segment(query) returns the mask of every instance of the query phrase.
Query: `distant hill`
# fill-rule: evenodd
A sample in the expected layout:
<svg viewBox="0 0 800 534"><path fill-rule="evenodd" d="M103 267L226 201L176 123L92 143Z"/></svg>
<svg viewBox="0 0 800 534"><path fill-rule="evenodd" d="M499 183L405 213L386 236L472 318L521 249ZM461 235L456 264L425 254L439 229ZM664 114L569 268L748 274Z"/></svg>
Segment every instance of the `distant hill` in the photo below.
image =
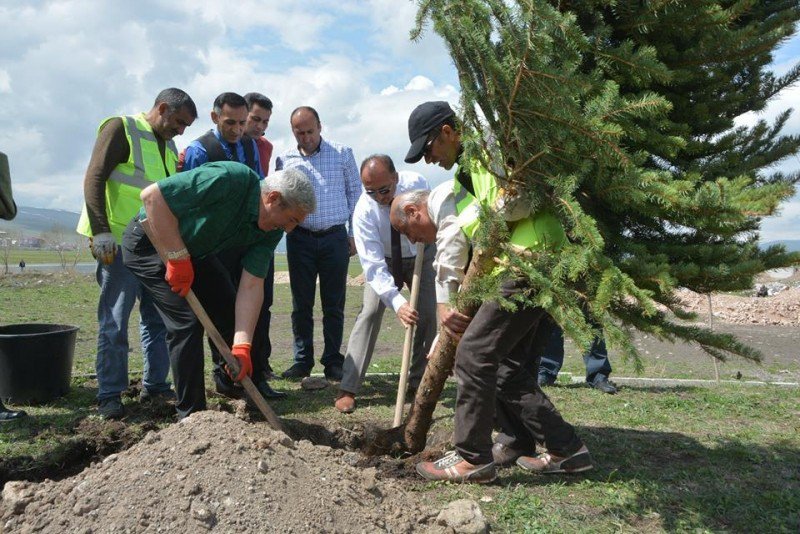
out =
<svg viewBox="0 0 800 534"><path fill-rule="evenodd" d="M59 232L66 236L77 235L75 231L80 217L79 213L62 210L57 210L19 206L17 216L11 221L0 220L0 230L11 233L20 232L26 237L37 237L46 233ZM284 237L277 247L276 252L286 253Z"/></svg>

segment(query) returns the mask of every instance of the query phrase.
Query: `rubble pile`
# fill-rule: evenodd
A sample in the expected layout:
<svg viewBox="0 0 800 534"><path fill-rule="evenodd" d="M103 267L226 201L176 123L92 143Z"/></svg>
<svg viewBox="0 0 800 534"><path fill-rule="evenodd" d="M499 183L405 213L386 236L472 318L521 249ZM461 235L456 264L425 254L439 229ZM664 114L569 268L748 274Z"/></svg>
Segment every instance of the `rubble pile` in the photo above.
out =
<svg viewBox="0 0 800 534"><path fill-rule="evenodd" d="M712 294L713 320L726 323L756 325L769 325L800 326L800 287L790 287L784 285L782 290L777 291L766 297L750 296L741 296L726 294ZM698 314L698 320L702 321L706 320L709 310L708 299L707 295L695 293L686 289L677 290L677 296L687 310ZM773 286L774 291L778 286Z"/></svg>

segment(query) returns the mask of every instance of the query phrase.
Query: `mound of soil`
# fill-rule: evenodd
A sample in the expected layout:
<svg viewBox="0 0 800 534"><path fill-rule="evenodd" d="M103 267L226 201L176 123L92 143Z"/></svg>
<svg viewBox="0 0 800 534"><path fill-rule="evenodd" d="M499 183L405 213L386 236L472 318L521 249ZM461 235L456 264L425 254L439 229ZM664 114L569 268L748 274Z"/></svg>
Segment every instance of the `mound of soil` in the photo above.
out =
<svg viewBox="0 0 800 534"><path fill-rule="evenodd" d="M42 483L8 482L0 502L0 531L11 532L136 532L211 530L227 532L413 532L436 530L436 510L421 505L395 481L382 479L375 468L356 468L358 454L289 438L286 434L243 422L229 413L205 411L196 414L157 433L153 431L133 447L93 465L74 477L57 482L46 480Z"/></svg>
<svg viewBox="0 0 800 534"><path fill-rule="evenodd" d="M768 297L757 297L717 294L712 294L712 306L714 319L723 322L735 324L800 326L800 287L792 287ZM701 321L708 316L708 299L706 295L698 294L686 289L678 290L677 295L687 310L698 314Z"/></svg>

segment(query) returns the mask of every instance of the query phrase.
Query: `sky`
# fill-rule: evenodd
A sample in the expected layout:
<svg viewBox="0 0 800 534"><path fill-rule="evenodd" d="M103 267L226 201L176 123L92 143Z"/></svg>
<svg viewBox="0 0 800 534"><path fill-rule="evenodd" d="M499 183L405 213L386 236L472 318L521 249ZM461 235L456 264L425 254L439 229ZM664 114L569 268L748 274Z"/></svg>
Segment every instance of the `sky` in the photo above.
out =
<svg viewBox="0 0 800 534"><path fill-rule="evenodd" d="M311 105L320 112L323 137L352 147L358 162L374 152L388 153L399 167L423 173L433 186L451 177L449 172L423 164L405 165L402 161L408 147L407 117L416 105L428 100L459 101L457 75L442 40L429 29L417 43L408 40L416 12L416 2L400 0L320 0L313 2L278 0L240 0L233 2L214 0L61 0L0 3L0 150L9 156L15 200L22 206L80 211L83 200L82 183L99 122L106 117L148 110L160 89L177 86L192 95L200 116L175 142L181 148L213 126L209 116L213 99L223 91L264 93L275 103L267 135L278 154L295 144L289 126L289 112L299 105ZM800 239L800 194L782 206L781 216L764 219L761 240ZM782 110L800 102L800 86L786 89L764 112L740 117L738 124L751 124L760 119L770 120ZM800 59L800 39L794 38L775 54L774 71L783 72ZM790 120L785 133L800 134L800 111ZM800 159L794 157L779 166L785 170L800 169Z"/></svg>

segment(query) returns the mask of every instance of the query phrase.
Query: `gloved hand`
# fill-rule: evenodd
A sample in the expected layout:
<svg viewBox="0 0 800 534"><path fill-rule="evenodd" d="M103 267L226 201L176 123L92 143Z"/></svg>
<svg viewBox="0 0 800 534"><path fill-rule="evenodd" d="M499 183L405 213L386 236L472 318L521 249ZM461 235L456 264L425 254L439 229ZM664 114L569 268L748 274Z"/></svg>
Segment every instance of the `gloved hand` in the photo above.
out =
<svg viewBox="0 0 800 534"><path fill-rule="evenodd" d="M90 249L94 258L106 265L109 265L113 263L117 250L117 245L116 240L112 233L101 233L89 238L89 243Z"/></svg>
<svg viewBox="0 0 800 534"><path fill-rule="evenodd" d="M165 279L169 284L173 292L177 293L184 298L191 288L194 276L193 268L191 258L187 257L182 259L168 260L166 267L166 274Z"/></svg>
<svg viewBox="0 0 800 534"><path fill-rule="evenodd" d="M252 376L253 368L250 354L251 350L251 343L237 343L239 344L234 344L231 350L232 355L237 359L240 368L238 376L233 375L230 368L226 365L226 370L229 376L234 380L238 382L242 380L246 376Z"/></svg>

